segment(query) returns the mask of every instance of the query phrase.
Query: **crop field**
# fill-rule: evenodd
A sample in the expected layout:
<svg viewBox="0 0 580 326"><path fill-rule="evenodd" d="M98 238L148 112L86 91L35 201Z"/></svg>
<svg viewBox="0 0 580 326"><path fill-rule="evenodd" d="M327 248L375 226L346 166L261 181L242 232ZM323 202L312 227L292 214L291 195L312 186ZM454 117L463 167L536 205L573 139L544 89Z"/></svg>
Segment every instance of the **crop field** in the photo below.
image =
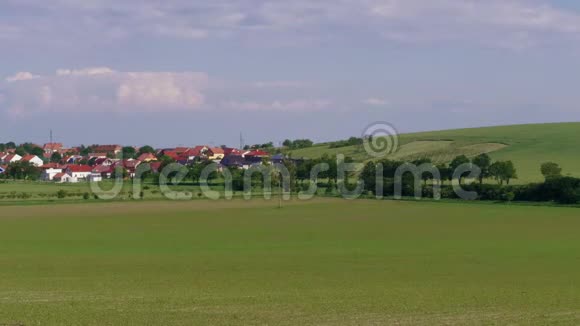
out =
<svg viewBox="0 0 580 326"><path fill-rule="evenodd" d="M412 160L420 158L430 158L437 163L450 162L455 156L462 155L473 157L482 153L489 153L494 160L513 160L517 169L519 178L514 182L519 183L539 182L543 180L540 170L540 164L550 161L560 164L565 173L580 178L580 123L556 123L554 124L535 124L452 130L438 131L399 135L400 148L396 152L387 157L394 160ZM371 159L366 153L363 146L350 146L330 149L328 145L322 144L309 148L291 151L293 157L303 157L316 158L326 153L330 155L342 154L354 158L359 161L367 161Z"/></svg>
<svg viewBox="0 0 580 326"><path fill-rule="evenodd" d="M463 324L578 324L580 320L580 222L578 209L513 205L322 199L286 202L280 210L275 201L256 200L119 203L0 207L0 325L210 325L254 324L258 325Z"/></svg>

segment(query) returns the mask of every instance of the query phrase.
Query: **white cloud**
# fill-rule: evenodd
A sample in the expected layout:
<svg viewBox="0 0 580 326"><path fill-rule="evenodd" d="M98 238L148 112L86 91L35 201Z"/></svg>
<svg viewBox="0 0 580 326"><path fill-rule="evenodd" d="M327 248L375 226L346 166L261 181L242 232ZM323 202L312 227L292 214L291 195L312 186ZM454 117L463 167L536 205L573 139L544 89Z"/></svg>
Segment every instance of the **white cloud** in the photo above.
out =
<svg viewBox="0 0 580 326"><path fill-rule="evenodd" d="M225 89L219 80L211 86L207 74L198 72L127 72L117 71L107 67L91 67L79 69L59 69L52 75L35 75L29 72L20 72L0 83L3 99L2 107L13 115L24 116L38 112L59 112L72 113L95 112L159 112L217 110L229 111L297 112L317 111L330 108L332 101L325 99L311 98L304 94L302 88L309 86L307 82L293 81L267 81L243 83L236 82L232 83L225 82ZM214 98L207 100L209 90ZM300 94L296 94L296 88L300 88ZM223 99L224 95L228 100Z"/></svg>
<svg viewBox="0 0 580 326"><path fill-rule="evenodd" d="M12 82L29 80L39 78L41 77L33 74L29 72L19 72L14 75L15 76L7 77L5 80L8 82Z"/></svg>
<svg viewBox="0 0 580 326"><path fill-rule="evenodd" d="M208 31L200 28L196 28L187 26L167 26L161 25L156 27L155 28L154 33L160 36L166 36L187 39L203 39L208 37Z"/></svg>
<svg viewBox="0 0 580 326"><path fill-rule="evenodd" d="M294 100L281 101L279 100L269 101L230 101L222 103L221 108L243 111L316 111L328 109L332 103L330 100L320 99L298 99Z"/></svg>
<svg viewBox="0 0 580 326"><path fill-rule="evenodd" d="M120 103L126 105L126 104L145 107L167 106L177 108L196 108L201 106L204 102L204 97L200 90L205 86L207 79L205 75L193 73L159 73L143 72L141 73L129 73L124 76L118 88L117 97Z"/></svg>
<svg viewBox="0 0 580 326"><path fill-rule="evenodd" d="M107 67L90 67L92 68L87 68L75 70L67 69L60 69L56 71L56 75L59 76L87 76L98 75L111 74L115 73L115 71Z"/></svg>
<svg viewBox="0 0 580 326"><path fill-rule="evenodd" d="M120 72L105 67L74 70L66 69L59 69L54 75L40 76L29 73L19 73L12 77L7 79L4 86L4 106L11 112L23 114L41 111L56 112L105 112L109 111L124 112L157 111L194 110L201 109L204 103L203 91L209 82L206 74L195 72Z"/></svg>
<svg viewBox="0 0 580 326"><path fill-rule="evenodd" d="M251 83L252 87L260 89L275 88L302 88L309 87L311 83L300 81L288 81L281 80L277 81L259 81Z"/></svg>
<svg viewBox="0 0 580 326"><path fill-rule="evenodd" d="M374 98L369 98L364 100L363 103L364 103L371 106L387 106L390 104L388 100L381 98L376 98L372 97Z"/></svg>

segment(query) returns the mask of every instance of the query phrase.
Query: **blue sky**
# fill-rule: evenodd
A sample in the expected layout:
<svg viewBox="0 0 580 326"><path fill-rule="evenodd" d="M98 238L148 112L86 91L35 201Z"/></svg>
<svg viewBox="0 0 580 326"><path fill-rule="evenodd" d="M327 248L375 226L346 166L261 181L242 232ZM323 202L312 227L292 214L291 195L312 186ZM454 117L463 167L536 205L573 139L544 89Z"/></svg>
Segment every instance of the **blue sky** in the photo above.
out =
<svg viewBox="0 0 580 326"><path fill-rule="evenodd" d="M147 0L1 0L0 13L0 140L45 142L52 128L56 139L67 144L92 143L151 144L156 146L205 144L237 144L240 131L248 143L278 142L286 138L311 138L318 141L338 139L359 134L373 121L389 121L402 132L502 124L565 121L579 121L580 49L580 3L570 0L358 0L279 1L259 0L169 1Z"/></svg>

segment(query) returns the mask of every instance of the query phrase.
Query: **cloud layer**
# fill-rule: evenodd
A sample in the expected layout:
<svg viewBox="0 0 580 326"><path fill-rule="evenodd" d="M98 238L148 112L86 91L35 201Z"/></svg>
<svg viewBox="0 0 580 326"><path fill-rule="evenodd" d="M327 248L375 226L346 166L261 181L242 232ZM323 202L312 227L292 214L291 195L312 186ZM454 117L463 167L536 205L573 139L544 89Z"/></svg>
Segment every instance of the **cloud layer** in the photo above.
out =
<svg viewBox="0 0 580 326"><path fill-rule="evenodd" d="M580 15L572 11L556 7L546 0L361 0L357 1L341 0L297 0L289 1L267 0L221 0L217 1L187 0L160 1L106 0L77 1L57 0L32 1L28 0L5 0L2 5L15 19L0 27L0 38L12 37L16 34L32 37L37 34L46 39L64 39L81 41L90 34L94 40L122 39L134 37L147 37L170 38L193 41L208 39L241 39L271 44L282 39L285 44L300 44L305 41L319 41L363 34L368 37L389 42L425 42L458 41L500 47L521 48L556 40L577 39L580 33ZM46 38L48 33L52 38Z"/></svg>
<svg viewBox="0 0 580 326"><path fill-rule="evenodd" d="M214 111L293 112L316 111L330 108L332 101L309 96L306 91L311 87L310 83L298 81L276 80L247 82L238 82L216 81L213 86L207 74L199 72L120 72L107 67L91 67L80 69L59 69L52 75L40 75L30 72L19 72L0 81L0 112L4 111L14 116L26 116L42 112L69 113L76 114L86 112L169 112Z"/></svg>
<svg viewBox="0 0 580 326"><path fill-rule="evenodd" d="M203 106L204 102L203 90L208 85L208 78L206 74L197 72L121 72L105 67L75 70L67 69L58 69L54 75L39 76L29 72L20 72L2 82L4 106L10 114L25 115L41 111L48 112L111 112L154 111L172 111L195 110Z"/></svg>

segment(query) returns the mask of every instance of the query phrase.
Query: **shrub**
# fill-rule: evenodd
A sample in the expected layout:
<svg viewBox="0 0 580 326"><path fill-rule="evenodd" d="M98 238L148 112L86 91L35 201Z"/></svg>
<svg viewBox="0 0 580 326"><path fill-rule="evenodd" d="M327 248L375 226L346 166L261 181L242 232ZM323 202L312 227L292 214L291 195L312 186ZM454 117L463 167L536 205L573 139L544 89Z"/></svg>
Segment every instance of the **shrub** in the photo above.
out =
<svg viewBox="0 0 580 326"><path fill-rule="evenodd" d="M56 194L57 198L62 199L66 197L67 195L67 191L63 190L59 190Z"/></svg>
<svg viewBox="0 0 580 326"><path fill-rule="evenodd" d="M578 204L580 201L580 195L578 191L574 189L570 188L566 188L561 191L560 195L557 199L556 201L561 204Z"/></svg>
<svg viewBox="0 0 580 326"><path fill-rule="evenodd" d="M83 195L83 199L86 200L87 200L91 197L90 196L88 192L85 192Z"/></svg>
<svg viewBox="0 0 580 326"><path fill-rule="evenodd" d="M501 200L506 202L510 202L514 200L515 196L514 192L509 191L505 191L507 192L502 193L501 198Z"/></svg>

